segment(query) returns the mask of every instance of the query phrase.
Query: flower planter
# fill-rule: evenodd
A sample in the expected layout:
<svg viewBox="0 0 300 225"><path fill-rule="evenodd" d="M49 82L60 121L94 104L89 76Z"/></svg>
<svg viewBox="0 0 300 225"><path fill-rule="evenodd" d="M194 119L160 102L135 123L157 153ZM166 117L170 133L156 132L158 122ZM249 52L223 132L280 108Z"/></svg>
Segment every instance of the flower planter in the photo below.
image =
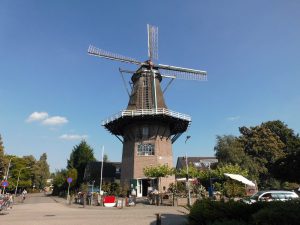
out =
<svg viewBox="0 0 300 225"><path fill-rule="evenodd" d="M104 196L103 202L105 207L114 207L116 204L116 200L115 196L106 196L105 198Z"/></svg>

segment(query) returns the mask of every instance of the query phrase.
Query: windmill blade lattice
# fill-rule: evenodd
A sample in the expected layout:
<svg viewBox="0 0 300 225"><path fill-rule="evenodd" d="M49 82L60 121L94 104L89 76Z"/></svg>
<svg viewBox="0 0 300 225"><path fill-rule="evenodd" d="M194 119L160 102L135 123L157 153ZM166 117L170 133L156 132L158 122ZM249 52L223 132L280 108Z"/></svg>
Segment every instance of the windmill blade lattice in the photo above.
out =
<svg viewBox="0 0 300 225"><path fill-rule="evenodd" d="M158 27L148 24L147 23L148 39L148 56L150 61L159 59L158 58Z"/></svg>
<svg viewBox="0 0 300 225"><path fill-rule="evenodd" d="M163 77L177 79L191 80L202 81L206 81L207 79L207 75L206 71L196 70L185 68L172 66L159 64L158 67L160 71L160 73Z"/></svg>
<svg viewBox="0 0 300 225"><path fill-rule="evenodd" d="M121 54L112 53L98 48L94 46L90 45L88 49L88 54L95 56L96 56L112 60L119 61L127 63L131 63L139 65L142 65L143 63L133 58L128 57L120 55Z"/></svg>

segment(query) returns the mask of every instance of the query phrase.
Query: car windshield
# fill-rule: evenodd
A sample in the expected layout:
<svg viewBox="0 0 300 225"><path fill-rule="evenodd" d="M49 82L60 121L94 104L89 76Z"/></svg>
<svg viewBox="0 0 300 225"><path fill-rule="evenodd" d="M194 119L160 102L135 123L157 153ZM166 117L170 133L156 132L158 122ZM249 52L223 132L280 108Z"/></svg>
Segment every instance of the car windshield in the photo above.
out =
<svg viewBox="0 0 300 225"><path fill-rule="evenodd" d="M256 193L250 197L250 199L257 200L258 200L258 197L265 192L262 191L260 191Z"/></svg>

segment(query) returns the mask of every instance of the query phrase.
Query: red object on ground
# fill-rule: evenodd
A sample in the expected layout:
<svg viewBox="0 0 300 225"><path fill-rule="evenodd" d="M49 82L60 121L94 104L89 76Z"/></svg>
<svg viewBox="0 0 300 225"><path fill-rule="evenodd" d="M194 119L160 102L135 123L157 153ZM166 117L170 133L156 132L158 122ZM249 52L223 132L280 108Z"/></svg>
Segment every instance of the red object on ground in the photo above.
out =
<svg viewBox="0 0 300 225"><path fill-rule="evenodd" d="M106 203L115 203L116 198L114 197L116 196L106 196L105 198L104 196L103 202Z"/></svg>

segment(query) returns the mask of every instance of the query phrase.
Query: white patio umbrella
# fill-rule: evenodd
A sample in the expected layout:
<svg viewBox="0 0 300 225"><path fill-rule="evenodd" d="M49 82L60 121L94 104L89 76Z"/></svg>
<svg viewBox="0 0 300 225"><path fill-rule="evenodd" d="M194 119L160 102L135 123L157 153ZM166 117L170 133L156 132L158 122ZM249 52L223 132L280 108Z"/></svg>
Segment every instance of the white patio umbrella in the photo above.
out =
<svg viewBox="0 0 300 225"><path fill-rule="evenodd" d="M255 188L255 183L254 183L243 176L238 174L234 174L224 173L225 176L230 177L230 178L241 182L245 184L250 186L254 186Z"/></svg>

